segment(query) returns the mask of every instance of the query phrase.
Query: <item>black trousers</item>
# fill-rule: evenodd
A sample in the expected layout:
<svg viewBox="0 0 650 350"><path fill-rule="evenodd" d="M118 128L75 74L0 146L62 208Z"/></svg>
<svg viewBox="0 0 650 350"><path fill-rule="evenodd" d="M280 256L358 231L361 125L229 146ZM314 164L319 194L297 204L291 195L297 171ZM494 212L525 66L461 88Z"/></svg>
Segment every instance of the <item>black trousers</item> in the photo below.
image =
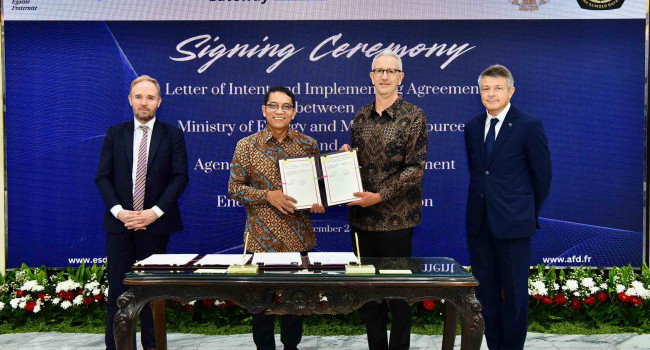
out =
<svg viewBox="0 0 650 350"><path fill-rule="evenodd" d="M257 314L253 314L252 318L253 338L258 350L274 350L276 347L274 333L275 315L267 315L262 312ZM301 340L303 331L303 326L302 317L297 315L282 315L280 318L281 340L286 350L297 350L297 347ZM307 255L308 251L301 251L299 255L303 256Z"/></svg>
<svg viewBox="0 0 650 350"><path fill-rule="evenodd" d="M501 239L494 237L490 229L486 213L484 213L481 231L476 235L467 235L470 261L473 273L480 283L476 289L476 295L482 306L482 312L485 322L485 335L489 350L523 350L527 334L528 316L528 282L531 251L531 238L527 237L511 239Z"/></svg>
<svg viewBox="0 0 650 350"><path fill-rule="evenodd" d="M276 347L274 335L274 331L275 315L267 315L263 313L259 313L252 316L253 338L258 350L274 350ZM289 350L296 350L302 338L303 328L302 317L297 315L280 315L281 341L284 345L284 349Z"/></svg>
<svg viewBox="0 0 650 350"><path fill-rule="evenodd" d="M360 308L360 315L366 326L369 350L404 349L409 349L410 344L411 316L411 308L405 300L383 300L382 303L369 302ZM354 232L358 234L360 251L362 256L373 257L410 257L412 253L412 239L414 232L414 228L410 228L391 231L369 231L361 230L351 225L353 247L356 251ZM391 331L389 340L387 334L388 313L389 309L392 315Z"/></svg>
<svg viewBox="0 0 650 350"><path fill-rule="evenodd" d="M123 284L124 277L136 260L141 260L155 253L165 253L169 239L169 235L153 235L144 230L134 231L128 230L118 233L107 233L106 240L107 268L109 291L107 309L105 339L106 350L115 350L115 344L113 330L113 320L118 308L116 299L129 288ZM143 307L140 314L141 336L141 342L144 349L156 348L155 342L152 313L148 304Z"/></svg>

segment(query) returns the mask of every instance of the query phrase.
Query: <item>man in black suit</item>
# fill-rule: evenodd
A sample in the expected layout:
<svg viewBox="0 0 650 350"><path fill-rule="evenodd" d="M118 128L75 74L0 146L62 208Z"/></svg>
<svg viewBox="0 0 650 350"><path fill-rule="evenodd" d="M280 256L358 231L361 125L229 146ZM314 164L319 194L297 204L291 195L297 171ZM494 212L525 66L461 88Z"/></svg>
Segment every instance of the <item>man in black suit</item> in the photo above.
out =
<svg viewBox="0 0 650 350"><path fill-rule="evenodd" d="M103 228L106 232L106 246L109 289L105 341L107 350L116 349L113 334L113 319L117 311L117 298L128 288L121 282L134 262L155 253L165 253L170 234L183 228L177 201L188 183L187 154L182 130L155 119L156 112L161 103L160 88L157 80L143 74L131 83L128 99L133 109L134 120L112 126L107 130L101 153L95 182L106 206ZM142 334L141 340L144 349L155 349L152 314L149 307L145 305L140 314Z"/></svg>
<svg viewBox="0 0 650 350"><path fill-rule="evenodd" d="M465 125L465 143L470 173L470 180L467 207L467 240L472 271L480 283L476 290L477 296L483 307L482 313L485 320L485 335L490 350L522 349L526 338L528 321L528 284L531 250L531 237L539 227L537 218L549 191L551 180L551 160L547 141L541 121L529 116L511 105L510 100L515 91L513 76L505 66L493 65L482 72L478 79L482 102L486 110Z"/></svg>

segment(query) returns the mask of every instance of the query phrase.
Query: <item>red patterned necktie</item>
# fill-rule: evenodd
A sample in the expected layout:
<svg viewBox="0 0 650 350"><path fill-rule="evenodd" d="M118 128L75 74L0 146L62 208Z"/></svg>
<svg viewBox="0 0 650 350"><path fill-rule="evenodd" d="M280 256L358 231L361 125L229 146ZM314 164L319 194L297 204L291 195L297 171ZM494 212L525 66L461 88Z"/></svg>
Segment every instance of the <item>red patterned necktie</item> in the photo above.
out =
<svg viewBox="0 0 650 350"><path fill-rule="evenodd" d="M143 210L143 204L144 200L146 179L147 167L147 154L148 132L148 126L142 124L140 127L142 129L143 133L139 148L137 166L135 187L133 197L133 211L139 211Z"/></svg>

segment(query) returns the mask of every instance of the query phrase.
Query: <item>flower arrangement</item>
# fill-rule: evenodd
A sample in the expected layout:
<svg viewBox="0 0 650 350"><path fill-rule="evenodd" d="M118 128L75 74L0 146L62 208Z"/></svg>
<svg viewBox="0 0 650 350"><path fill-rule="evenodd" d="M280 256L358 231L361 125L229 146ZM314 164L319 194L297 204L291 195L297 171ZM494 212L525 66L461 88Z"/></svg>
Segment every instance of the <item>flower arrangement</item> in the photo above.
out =
<svg viewBox="0 0 650 350"><path fill-rule="evenodd" d="M530 319L540 323L579 320L589 322L636 326L647 325L650 314L650 269L645 264L639 272L630 267L615 267L607 272L583 267L564 270L538 265L529 277L528 288L530 299ZM31 318L45 319L49 322L58 322L62 320L71 320L71 324L90 324L100 327L104 325L108 288L104 274L105 266L98 266L71 268L57 272L44 267L34 268L23 266L0 276L0 323L22 324ZM251 315L231 302L207 299L183 304L168 302L168 321L177 324L207 323L219 326L226 325L249 324ZM442 321L445 300L433 299L424 301L413 307L415 319Z"/></svg>

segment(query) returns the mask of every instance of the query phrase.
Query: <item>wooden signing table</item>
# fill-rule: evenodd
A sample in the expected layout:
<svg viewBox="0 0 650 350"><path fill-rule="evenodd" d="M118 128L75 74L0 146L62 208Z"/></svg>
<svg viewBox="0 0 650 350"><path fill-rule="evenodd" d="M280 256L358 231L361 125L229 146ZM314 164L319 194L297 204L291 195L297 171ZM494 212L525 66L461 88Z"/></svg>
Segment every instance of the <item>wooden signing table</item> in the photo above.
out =
<svg viewBox="0 0 650 350"><path fill-rule="evenodd" d="M359 308L368 301L380 301L385 298L404 299L411 304L427 299L438 298L446 300L446 310L442 349L452 350L455 338L458 316L460 316L462 330L461 350L478 350L481 345L484 327L484 321L481 315L481 306L474 294L474 288L479 282L452 258L362 258L362 264L373 264L378 269L411 270L413 274L346 275L337 270L294 270L290 271L262 270L255 275L198 274L190 270L179 272L161 270L130 272L123 281L131 288L117 299L119 310L114 319L114 334L118 350L135 350L135 334L139 312L145 304L153 301L157 346L158 350L166 350L164 317L165 299L174 299L185 303L193 300L212 299L233 301L250 313L285 314L295 314L299 315L349 313Z"/></svg>

